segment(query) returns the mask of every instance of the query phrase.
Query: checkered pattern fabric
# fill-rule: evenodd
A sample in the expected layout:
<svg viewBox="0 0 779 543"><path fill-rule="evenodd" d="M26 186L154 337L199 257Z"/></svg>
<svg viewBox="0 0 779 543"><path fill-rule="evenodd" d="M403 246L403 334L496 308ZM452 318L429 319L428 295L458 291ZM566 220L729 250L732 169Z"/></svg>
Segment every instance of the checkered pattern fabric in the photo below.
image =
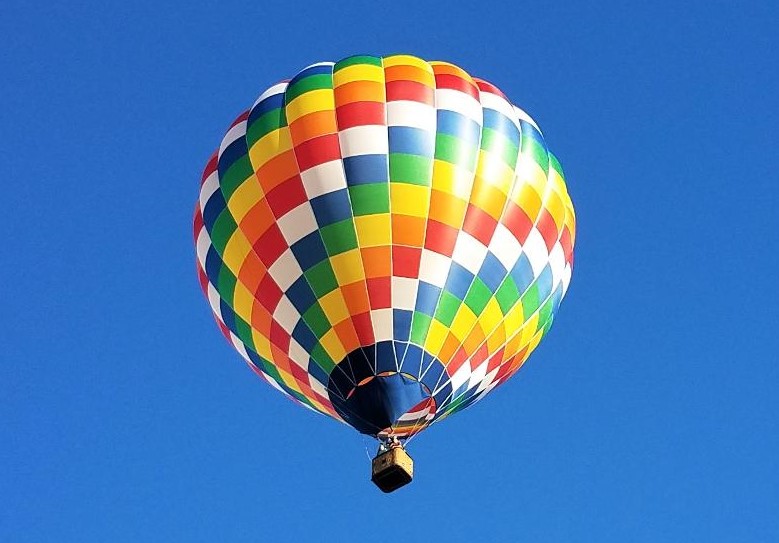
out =
<svg viewBox="0 0 779 543"><path fill-rule="evenodd" d="M250 109L235 120L205 168L193 224L200 281L220 329L257 374L301 404L340 420L350 421L346 400L364 383L377 376L398 373L423 383L429 397L411 407L390 426L365 433L408 436L478 400L516 373L548 331L571 279L576 218L558 160L549 152L537 124L490 83L472 77L455 65L401 55L385 57L355 56L333 63L317 63L265 91Z"/></svg>

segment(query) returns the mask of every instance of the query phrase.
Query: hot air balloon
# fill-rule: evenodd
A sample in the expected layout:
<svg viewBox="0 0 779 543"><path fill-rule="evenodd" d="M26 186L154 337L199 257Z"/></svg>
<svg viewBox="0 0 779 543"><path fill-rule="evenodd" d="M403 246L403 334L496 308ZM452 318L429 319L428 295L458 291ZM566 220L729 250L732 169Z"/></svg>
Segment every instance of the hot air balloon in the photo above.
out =
<svg viewBox="0 0 779 543"><path fill-rule="evenodd" d="M204 171L193 223L199 278L219 328L256 374L298 403L379 439L379 454L373 463L373 481L386 492L410 482L413 465L403 446L409 437L475 403L507 380L519 369L548 331L571 279L576 220L559 161L549 151L536 123L494 86L447 62L428 62L411 55L359 56L309 66L290 79L269 87L230 127Z"/></svg>

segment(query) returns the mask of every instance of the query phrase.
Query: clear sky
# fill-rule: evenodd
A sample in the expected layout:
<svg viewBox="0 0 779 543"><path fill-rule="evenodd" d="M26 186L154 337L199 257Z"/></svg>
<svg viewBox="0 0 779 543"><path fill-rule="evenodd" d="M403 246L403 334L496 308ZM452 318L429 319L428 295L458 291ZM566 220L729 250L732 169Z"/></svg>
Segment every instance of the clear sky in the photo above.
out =
<svg viewBox="0 0 779 543"><path fill-rule="evenodd" d="M778 289L777 138L779 82L776 2L487 2L98 2L4 1L0 7L0 126L3 196L0 289L0 542L124 542L363 541L389 537L396 541L529 541L536 542L779 541ZM354 431L292 404L253 375L220 335L197 283L190 221L202 168L230 122L268 86L315 61L397 52L450 61L495 84L536 119L564 167L579 219L573 282L551 332L516 378L480 403L434 427L411 443L417 474L411 486L385 496L368 481L372 444Z"/></svg>

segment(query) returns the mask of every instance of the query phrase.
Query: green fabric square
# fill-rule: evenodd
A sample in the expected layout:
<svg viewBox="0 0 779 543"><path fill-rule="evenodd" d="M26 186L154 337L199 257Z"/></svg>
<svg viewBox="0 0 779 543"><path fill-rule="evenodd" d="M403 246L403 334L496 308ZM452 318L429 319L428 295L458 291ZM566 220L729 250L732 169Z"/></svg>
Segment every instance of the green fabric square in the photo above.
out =
<svg viewBox="0 0 779 543"><path fill-rule="evenodd" d="M239 316L240 315L235 314L235 325L236 329L235 332L239 339L246 345L250 348L254 348L254 343L251 326Z"/></svg>
<svg viewBox="0 0 779 543"><path fill-rule="evenodd" d="M234 297L235 287L237 279L225 265L223 264L220 270L216 286L219 295L228 305L232 307Z"/></svg>
<svg viewBox="0 0 779 543"><path fill-rule="evenodd" d="M254 172L247 154L243 155L227 169L224 173L220 175L219 182L225 201L228 201L237 188L245 181L254 175Z"/></svg>
<svg viewBox="0 0 779 543"><path fill-rule="evenodd" d="M523 295L521 299L523 309L523 313L525 320L528 320L538 308L540 304L537 285L533 284Z"/></svg>
<svg viewBox="0 0 779 543"><path fill-rule="evenodd" d="M453 320L458 309L462 301L449 292L443 291L436 310L435 318L448 327L452 324Z"/></svg>
<svg viewBox="0 0 779 543"><path fill-rule="evenodd" d="M285 92L285 103L288 104L296 98L309 91L324 89L333 89L333 81L332 74L315 74L302 78L287 88Z"/></svg>
<svg viewBox="0 0 779 543"><path fill-rule="evenodd" d="M225 208L220 213L215 220L209 233L213 247L217 250L218 254L223 255L226 245L237 228L237 226L229 210Z"/></svg>
<svg viewBox="0 0 779 543"><path fill-rule="evenodd" d="M464 301L467 306L472 310L475 315L479 316L492 296L491 292L487 286L482 280L476 277L470 287Z"/></svg>
<svg viewBox="0 0 779 543"><path fill-rule="evenodd" d="M247 140L249 148L261 138L275 130L287 125L284 108L276 108L265 113L251 123L247 129Z"/></svg>
<svg viewBox="0 0 779 543"><path fill-rule="evenodd" d="M334 72L352 65L361 64L367 64L380 67L383 66L381 58L373 56L361 55L355 55L342 60L336 63L334 67Z"/></svg>
<svg viewBox="0 0 779 543"><path fill-rule="evenodd" d="M331 329L331 324L328 319L323 310L318 302L316 302L303 313L302 318L317 338L320 338Z"/></svg>
<svg viewBox="0 0 779 543"><path fill-rule="evenodd" d="M482 132L481 149L490 152L499 154L504 162L513 170L516 166L519 151L518 147L501 133L485 127Z"/></svg>
<svg viewBox="0 0 779 543"><path fill-rule="evenodd" d="M329 260L323 260L305 271L304 274L317 298L321 298L326 294L338 287L337 282L331 265Z"/></svg>
<svg viewBox="0 0 779 543"><path fill-rule="evenodd" d="M448 134L438 133L436 137L435 158L441 160L458 165L470 170L475 167L475 161L478 148L462 139L452 136Z"/></svg>
<svg viewBox="0 0 779 543"><path fill-rule="evenodd" d="M355 248L358 246L353 220L350 218L321 228L320 233L327 251L330 256L342 253Z"/></svg>
<svg viewBox="0 0 779 543"><path fill-rule="evenodd" d="M522 139L521 150L523 154L531 156L536 163L540 166L543 171L548 171L549 165L549 157L546 149L532 137L527 137Z"/></svg>
<svg viewBox="0 0 779 543"><path fill-rule="evenodd" d="M329 375L335 367L335 363L320 343L317 343L311 351L311 358L325 373Z"/></svg>
<svg viewBox="0 0 779 543"><path fill-rule="evenodd" d="M389 170L391 182L397 182L413 184L424 186L430 186L432 174L432 160L428 157L402 153L391 153L389 160Z"/></svg>
<svg viewBox="0 0 779 543"><path fill-rule="evenodd" d="M385 182L375 183L356 185L349 187L349 194L354 216L389 213L390 209L389 202L389 184Z"/></svg>
<svg viewBox="0 0 779 543"><path fill-rule="evenodd" d="M509 275L503 282L498 289L495 295L498 303L504 316L508 314L511 309L516 303L519 300L520 296L513 279Z"/></svg>
<svg viewBox="0 0 779 543"><path fill-rule="evenodd" d="M432 319L430 316L420 312L414 312L411 331L411 341L420 345L423 345L427 335Z"/></svg>

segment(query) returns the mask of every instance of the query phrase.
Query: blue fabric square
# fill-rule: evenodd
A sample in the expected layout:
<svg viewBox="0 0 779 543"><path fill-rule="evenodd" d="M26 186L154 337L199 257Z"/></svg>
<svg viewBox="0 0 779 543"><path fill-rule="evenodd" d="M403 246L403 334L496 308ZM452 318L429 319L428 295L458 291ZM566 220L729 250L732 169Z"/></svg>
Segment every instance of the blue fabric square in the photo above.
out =
<svg viewBox="0 0 779 543"><path fill-rule="evenodd" d="M492 252L488 252L480 270L478 276L487 286L493 294L495 293L507 274L507 271L499 260Z"/></svg>
<svg viewBox="0 0 779 543"><path fill-rule="evenodd" d="M336 191L313 198L310 202L318 224L321 227L351 218L352 216L352 211L347 189L341 189Z"/></svg>
<svg viewBox="0 0 779 543"><path fill-rule="evenodd" d="M370 154L343 158L343 162L345 174L348 186L360 185L364 184L388 182L388 162L387 155L381 154Z"/></svg>
<svg viewBox="0 0 779 543"><path fill-rule="evenodd" d="M317 299L306 279L305 276L301 276L291 285L285 293L294 307L301 315L307 311L316 301Z"/></svg>
<svg viewBox="0 0 779 543"><path fill-rule="evenodd" d="M298 241L291 246L292 252L301 268L304 272L320 262L328 258L328 256L319 231L314 231L309 234Z"/></svg>
<svg viewBox="0 0 779 543"><path fill-rule="evenodd" d="M399 153L431 157L434 155L435 145L435 133L415 127L397 126L388 127L389 149L390 153Z"/></svg>
<svg viewBox="0 0 779 543"><path fill-rule="evenodd" d="M441 290L440 288L424 281L420 281L419 284L416 302L415 306L415 310L430 316L434 316L437 304L440 296Z"/></svg>
<svg viewBox="0 0 779 543"><path fill-rule="evenodd" d="M464 300L470 286L474 277L467 269L455 262L453 262L444 288L460 300Z"/></svg>
<svg viewBox="0 0 779 543"><path fill-rule="evenodd" d="M520 294L524 293L527 288L532 284L534 277L532 267L527 256L523 252L510 273L510 274Z"/></svg>

